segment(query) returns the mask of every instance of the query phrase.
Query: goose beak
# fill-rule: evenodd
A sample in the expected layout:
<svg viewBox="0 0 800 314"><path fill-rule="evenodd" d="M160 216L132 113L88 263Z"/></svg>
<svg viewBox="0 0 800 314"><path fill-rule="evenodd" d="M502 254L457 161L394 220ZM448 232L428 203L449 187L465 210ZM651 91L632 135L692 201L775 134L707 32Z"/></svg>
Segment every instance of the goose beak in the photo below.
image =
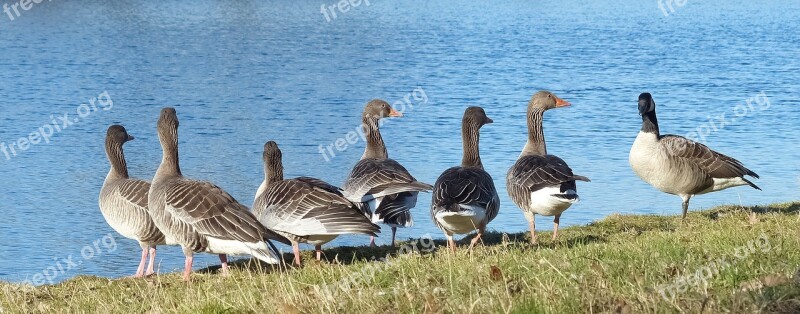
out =
<svg viewBox="0 0 800 314"><path fill-rule="evenodd" d="M400 112L399 112L392 108L390 112L390 117L403 117L403 114Z"/></svg>
<svg viewBox="0 0 800 314"><path fill-rule="evenodd" d="M486 117L486 121L485 124L490 124L494 122L493 119Z"/></svg>
<svg viewBox="0 0 800 314"><path fill-rule="evenodd" d="M556 108L563 107L567 107L572 105L568 102L562 99L556 97Z"/></svg>
<svg viewBox="0 0 800 314"><path fill-rule="evenodd" d="M128 135L128 136L127 140L130 141L134 140L136 138L131 135Z"/></svg>

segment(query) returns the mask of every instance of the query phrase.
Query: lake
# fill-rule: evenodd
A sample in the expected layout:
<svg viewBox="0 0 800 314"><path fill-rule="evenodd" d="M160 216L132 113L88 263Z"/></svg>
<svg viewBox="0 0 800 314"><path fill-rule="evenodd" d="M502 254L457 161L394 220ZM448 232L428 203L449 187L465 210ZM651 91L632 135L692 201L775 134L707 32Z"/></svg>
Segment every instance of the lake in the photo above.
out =
<svg viewBox="0 0 800 314"><path fill-rule="evenodd" d="M573 107L546 112L544 124L549 152L565 159L576 173L593 179L577 185L582 199L561 217L562 226L590 223L613 213L679 215L680 198L663 194L638 179L628 165L628 152L642 122L637 110L637 95L648 90L657 102L662 132L702 137L704 144L738 159L761 176L756 182L764 191L741 187L694 198L690 211L726 204L754 205L800 199L800 149L798 145L800 74L800 1L512 1L499 4L469 1L357 1L340 6L336 1L191 1L44 1L14 8L15 0L6 0L11 9L0 17L0 143L17 144L13 153L0 153L0 259L0 280L19 282L60 267L46 282L58 282L83 273L117 278L133 274L138 263L139 245L114 233L101 216L96 200L109 166L104 153L104 135L109 124L123 124L136 139L125 146L130 174L150 180L159 164L161 152L154 127L162 106L176 106L180 120L181 169L189 177L213 181L248 206L263 176L261 149L266 140L276 140L282 149L287 177L314 176L340 186L363 151L364 141L335 143L359 126L362 107L373 97L404 107L405 117L387 121L382 130L390 154L420 180L432 184L441 172L461 161L460 119L466 106L482 106L495 123L482 128L481 156L501 195L501 212L488 229L505 232L527 231L527 222L505 193L505 175L526 141L525 114L527 101L537 90L546 89L571 102ZM416 226L399 231L399 238L444 237L429 219L430 194L425 194L414 211ZM162 273L182 268L184 258L178 247L162 247L157 258ZM369 237L345 235L330 245L366 245ZM199 253L195 269L219 263L215 256ZM551 230L552 218L537 218L539 230ZM388 243L391 232L384 232L378 243ZM723 118L725 126L708 127Z"/></svg>

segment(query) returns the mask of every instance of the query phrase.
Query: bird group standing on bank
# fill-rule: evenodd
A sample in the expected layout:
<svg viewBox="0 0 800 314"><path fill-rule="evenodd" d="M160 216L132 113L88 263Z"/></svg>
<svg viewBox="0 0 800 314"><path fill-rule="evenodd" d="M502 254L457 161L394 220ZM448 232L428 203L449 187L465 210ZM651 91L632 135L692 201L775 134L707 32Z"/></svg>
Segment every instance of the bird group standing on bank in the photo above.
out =
<svg viewBox="0 0 800 314"><path fill-rule="evenodd" d="M263 150L264 178L256 192L252 208L243 205L216 184L184 177L181 172L178 150L178 117L175 108L163 108L156 127L163 154L161 162L151 182L129 177L122 146L133 138L123 126L115 125L108 127L105 143L106 152L111 167L100 192L99 207L108 224L124 237L138 241L142 249L140 264L134 277L153 275L157 245L180 245L185 256L184 280L190 280L194 253L211 253L219 256L223 274L228 272L227 255L249 255L269 264L280 264L282 260L273 240L292 246L295 265L301 265L299 243L314 244L317 260L321 259L321 246L344 234L370 235L372 245L383 224L391 229L394 247L397 227L413 227L412 211L421 192L430 192L432 196L430 212L433 223L445 233L450 251L457 251L453 235L477 232L469 246L470 250L479 243L488 225L500 213L500 200L492 175L484 169L479 152L480 129L494 122L481 107L466 107L462 120L463 155L461 165L446 169L433 185L417 181L398 161L389 158L388 150L380 132L381 119L403 117L384 100L375 99L367 103L362 115L362 126L367 142L364 154L355 165L341 188L313 177L283 178L282 151L275 141L267 141ZM759 189L748 177L759 177L737 160L717 152L700 143L678 136L661 134L655 112L655 103L649 92L639 95L638 107L642 120L642 127L631 149L629 161L634 172L644 181L661 191L682 197L682 214L685 220L689 201L693 196L744 185ZM575 174L562 158L547 153L543 130L543 117L546 110L567 107L571 104L548 91L540 91L532 96L527 106L528 138L518 159L506 175L507 194L529 221L531 243L536 244L535 215L554 217L553 239L557 238L560 216L578 200L577 181L590 182L589 178Z"/></svg>

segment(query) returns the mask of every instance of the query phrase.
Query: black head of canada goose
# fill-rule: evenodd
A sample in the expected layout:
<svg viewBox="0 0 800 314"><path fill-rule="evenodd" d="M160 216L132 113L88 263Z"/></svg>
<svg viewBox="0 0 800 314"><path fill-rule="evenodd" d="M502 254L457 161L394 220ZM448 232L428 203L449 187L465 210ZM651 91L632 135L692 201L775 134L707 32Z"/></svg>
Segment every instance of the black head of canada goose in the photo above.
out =
<svg viewBox="0 0 800 314"><path fill-rule="evenodd" d="M209 182L193 180L182 176L179 165L178 150L178 128L179 124L175 108L163 108L158 124L158 133L163 152L162 161L153 180L149 193L148 203L150 212L157 226L169 237L175 238L182 247L186 258L184 272L184 280L189 280L192 268L193 253L200 252L219 254L223 272L227 273L227 255L250 255L265 262L275 264L280 262L276 248L268 240L276 240L289 244L288 240L263 226L250 211L247 207L239 203L229 194L219 187Z"/></svg>
<svg viewBox="0 0 800 314"><path fill-rule="evenodd" d="M355 165L343 186L344 196L359 206L367 217L371 218L373 223L383 223L389 225L392 229L392 246L394 246L397 227L409 227L413 225L410 209L416 206L417 198L420 191L430 191L432 186L418 181L398 162L389 158L384 142L379 130L380 120L389 117L402 117L402 113L398 112L383 100L375 99L367 103L362 115L362 126L366 139L366 149L360 161ZM370 244L374 246L374 237Z"/></svg>
<svg viewBox="0 0 800 314"><path fill-rule="evenodd" d="M275 141L269 141L264 146L263 158L265 170L265 178L260 187L253 206L253 212L263 225L289 239L292 243L294 254L294 264L301 265L299 243L307 243L315 245L318 260L321 260L321 246L343 234L364 234L374 236L379 232L379 227L366 218L358 207L343 196L340 189L321 180L307 177L284 180L283 176L282 153Z"/></svg>
<svg viewBox="0 0 800 314"><path fill-rule="evenodd" d="M689 201L693 196L722 190L733 187L747 185L759 190L761 189L744 176L759 178L757 174L747 168L737 160L717 152L702 144L680 136L672 135L661 135L656 114L656 104L650 93L641 93L638 100L638 107L642 120L642 127L630 151L629 162L634 172L644 181L663 192L680 196L683 200L682 207L682 216L685 220L688 209Z"/></svg>
<svg viewBox="0 0 800 314"><path fill-rule="evenodd" d="M492 221L498 214L500 201L491 175L484 170L479 151L480 127L493 122L481 107L469 107L465 111L462 121L462 132L463 154L461 166L453 167L444 171L437 180L434 186L431 208L431 214L434 224L445 233L451 250L455 251L456 245L452 234L465 234L477 229L477 234L473 239L470 245L471 250L480 239L488 223Z"/></svg>
<svg viewBox="0 0 800 314"><path fill-rule="evenodd" d="M537 243L535 232L535 215L554 216L554 225L553 240L557 237L560 217L563 212L579 200L577 190L576 181L590 181L586 177L573 174L572 169L559 157L547 153L542 124L544 112L548 110L570 106L568 102L547 91L540 91L533 95L528 103L527 110L528 139L518 160L511 168L507 175L507 192L514 203L521 208L528 221L531 232L531 243Z"/></svg>
<svg viewBox="0 0 800 314"><path fill-rule="evenodd" d="M142 249L140 262L134 277L148 276L154 273L154 263L156 252L156 246L167 244L167 240L165 236L156 226L148 212L147 199L150 182L129 177L126 161L123 150L123 144L134 139L123 126L113 125L108 128L105 140L105 149L111 168L105 180L99 195L99 207L106 221L113 229L124 237L138 241ZM148 254L150 258L149 265L145 271Z"/></svg>

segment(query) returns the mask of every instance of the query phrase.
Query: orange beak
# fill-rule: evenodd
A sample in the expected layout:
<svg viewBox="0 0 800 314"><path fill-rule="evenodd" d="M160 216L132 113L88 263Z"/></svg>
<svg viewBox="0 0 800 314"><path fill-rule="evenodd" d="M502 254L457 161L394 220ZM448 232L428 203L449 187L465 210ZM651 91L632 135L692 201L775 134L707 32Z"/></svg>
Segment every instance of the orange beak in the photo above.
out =
<svg viewBox="0 0 800 314"><path fill-rule="evenodd" d="M556 107L567 107L572 105L568 102L564 100L557 97L556 98Z"/></svg>
<svg viewBox="0 0 800 314"><path fill-rule="evenodd" d="M402 113L397 111L393 108L392 108L390 112L390 117L403 117L403 115Z"/></svg>

